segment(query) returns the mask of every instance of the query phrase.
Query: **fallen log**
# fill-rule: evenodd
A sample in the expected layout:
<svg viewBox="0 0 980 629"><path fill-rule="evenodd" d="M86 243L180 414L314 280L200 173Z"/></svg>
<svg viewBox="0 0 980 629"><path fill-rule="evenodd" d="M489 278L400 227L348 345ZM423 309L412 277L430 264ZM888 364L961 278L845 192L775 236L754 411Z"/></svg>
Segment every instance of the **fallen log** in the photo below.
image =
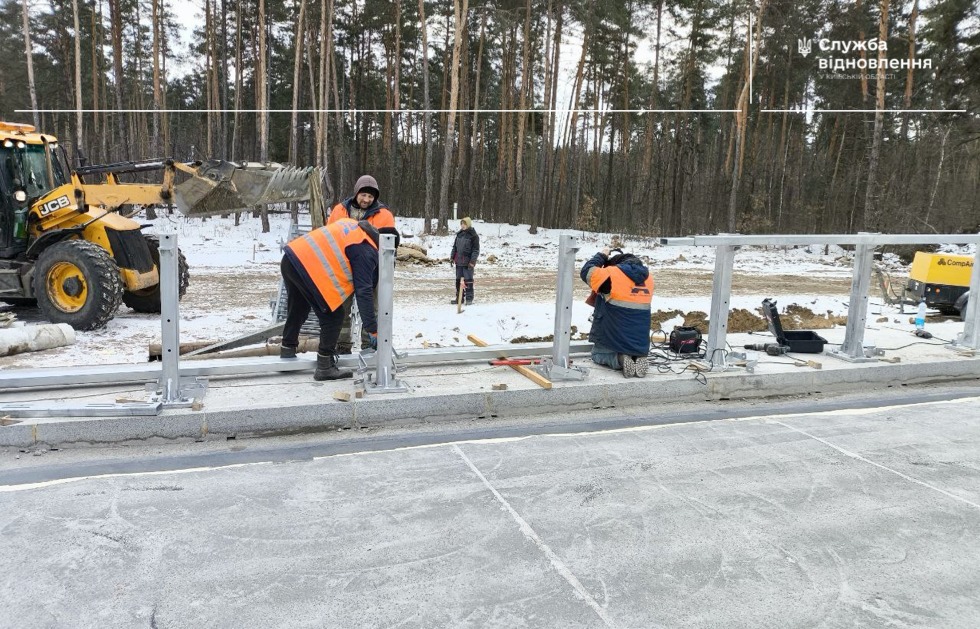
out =
<svg viewBox="0 0 980 629"><path fill-rule="evenodd" d="M44 324L0 329L0 356L7 356L21 353L46 350L74 344L76 339L74 330L70 325L62 323L60 324Z"/></svg>

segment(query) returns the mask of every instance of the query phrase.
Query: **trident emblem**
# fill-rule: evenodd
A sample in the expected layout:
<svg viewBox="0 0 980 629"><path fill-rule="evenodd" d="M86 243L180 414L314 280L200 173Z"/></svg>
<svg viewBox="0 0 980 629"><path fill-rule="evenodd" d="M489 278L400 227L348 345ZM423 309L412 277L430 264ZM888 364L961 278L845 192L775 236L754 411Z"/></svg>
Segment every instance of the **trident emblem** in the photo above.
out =
<svg viewBox="0 0 980 629"><path fill-rule="evenodd" d="M805 58L811 53L812 49L812 39L808 39L804 38L798 40L798 52Z"/></svg>

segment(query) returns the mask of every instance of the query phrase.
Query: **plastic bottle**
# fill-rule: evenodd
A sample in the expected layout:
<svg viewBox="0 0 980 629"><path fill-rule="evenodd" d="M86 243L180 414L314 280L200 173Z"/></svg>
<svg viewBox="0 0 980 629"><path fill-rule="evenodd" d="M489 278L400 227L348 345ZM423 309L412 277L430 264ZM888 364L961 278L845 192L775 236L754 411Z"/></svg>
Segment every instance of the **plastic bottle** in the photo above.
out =
<svg viewBox="0 0 980 629"><path fill-rule="evenodd" d="M920 303L918 307L917 313L914 320L916 330L922 330L924 329L926 314L926 306L924 298Z"/></svg>

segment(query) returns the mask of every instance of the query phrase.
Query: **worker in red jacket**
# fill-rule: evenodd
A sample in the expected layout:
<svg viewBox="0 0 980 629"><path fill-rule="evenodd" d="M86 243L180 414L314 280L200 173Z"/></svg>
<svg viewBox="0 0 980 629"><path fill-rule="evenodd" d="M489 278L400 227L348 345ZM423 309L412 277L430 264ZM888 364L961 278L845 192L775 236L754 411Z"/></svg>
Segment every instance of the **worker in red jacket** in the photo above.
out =
<svg viewBox="0 0 980 629"><path fill-rule="evenodd" d="M610 257L611 252L607 247L587 261L581 271L581 277L590 287L595 295L593 320L588 340L593 343L592 362L622 371L625 377L645 377L649 367L651 305L654 283L647 267L635 255L623 253Z"/></svg>
<svg viewBox="0 0 980 629"><path fill-rule="evenodd" d="M280 266L287 293L287 317L284 325L280 358L295 358L301 328L312 308L320 323L320 336L314 380L331 380L351 377L352 371L337 369L336 346L342 325L345 301L353 295L358 302L364 328L370 336L372 348L377 346L377 322L373 305L378 277L378 248L380 233L393 233L398 243L398 231L387 227L378 230L366 221L343 219L289 241Z"/></svg>
<svg viewBox="0 0 980 629"><path fill-rule="evenodd" d="M327 221L328 224L332 223L344 218L367 221L378 230L384 227L395 227L394 217L388 206L379 200L380 193L377 181L371 175L364 175L357 180L354 195L346 199L334 206Z"/></svg>

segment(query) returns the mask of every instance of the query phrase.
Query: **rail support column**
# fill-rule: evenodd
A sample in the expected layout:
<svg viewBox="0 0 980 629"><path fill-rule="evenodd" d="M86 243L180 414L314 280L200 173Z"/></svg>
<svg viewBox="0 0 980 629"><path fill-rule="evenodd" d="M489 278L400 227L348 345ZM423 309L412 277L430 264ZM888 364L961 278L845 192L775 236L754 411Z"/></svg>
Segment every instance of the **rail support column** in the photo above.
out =
<svg viewBox="0 0 980 629"><path fill-rule="evenodd" d="M545 358L536 370L550 380L583 380L587 375L589 370L579 367L572 367L569 356L575 263L575 256L579 248L578 240L574 236L562 235L560 239L553 346L551 359Z"/></svg>
<svg viewBox="0 0 980 629"><path fill-rule="evenodd" d="M727 340L727 324L730 306L731 286L732 281L735 246L731 245L721 245L716 248L716 254L709 319L707 358L711 365L712 369L716 368L723 370L727 368ZM723 236L728 234L719 234Z"/></svg>
<svg viewBox="0 0 980 629"><path fill-rule="evenodd" d="M844 342L838 350L829 350L827 354L849 362L872 362L877 360L878 350L873 347L864 347L864 335L866 326L870 284L872 274L874 245L858 244L855 248L851 288Z"/></svg>
<svg viewBox="0 0 980 629"><path fill-rule="evenodd" d="M967 308L964 319L964 331L959 334L954 342L948 345L949 349L960 350L980 350L980 245L978 243L973 266L970 285L970 296L967 303Z"/></svg>
<svg viewBox="0 0 980 629"><path fill-rule="evenodd" d="M179 275L177 237L175 233L165 233L159 235L159 264L161 312L161 350L162 372L156 387L156 394L151 396L151 401L162 403L164 408L190 407L196 398L202 397L207 385L206 380L194 378L181 379L179 365Z"/></svg>
<svg viewBox="0 0 980 629"><path fill-rule="evenodd" d="M395 256L395 235L384 234L380 236L379 257L378 310L377 324L378 326L377 347L375 354L376 369L373 378L368 374L364 389L366 393L392 393L408 391L408 387L401 381L395 378L394 351L392 343L393 327L393 291Z"/></svg>

